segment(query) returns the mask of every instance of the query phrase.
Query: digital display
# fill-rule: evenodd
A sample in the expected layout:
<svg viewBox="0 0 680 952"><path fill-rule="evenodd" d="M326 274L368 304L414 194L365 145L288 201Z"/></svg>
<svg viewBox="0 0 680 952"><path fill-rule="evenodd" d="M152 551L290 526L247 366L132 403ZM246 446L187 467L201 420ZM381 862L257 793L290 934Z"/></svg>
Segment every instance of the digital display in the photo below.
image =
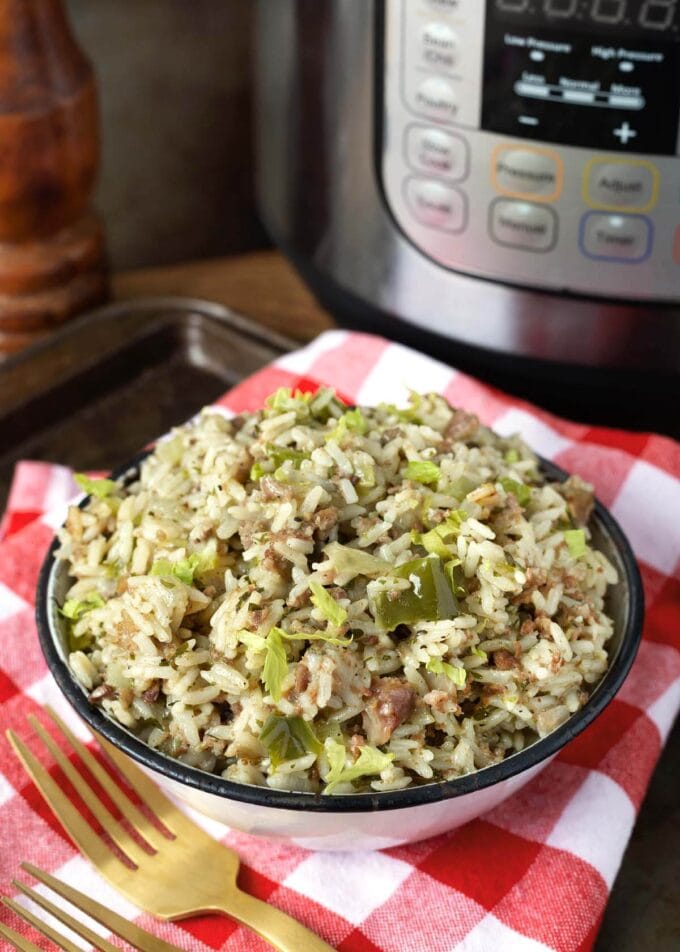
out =
<svg viewBox="0 0 680 952"><path fill-rule="evenodd" d="M678 127L680 108L680 0L487 0L486 9L482 129L527 139L624 152L675 155L680 151Z"/></svg>
<svg viewBox="0 0 680 952"><path fill-rule="evenodd" d="M512 20L532 25L542 23L560 25L574 24L582 27L605 28L636 32L648 31L652 33L669 30L677 33L680 29L680 0L493 0L497 13L508 15L508 23Z"/></svg>

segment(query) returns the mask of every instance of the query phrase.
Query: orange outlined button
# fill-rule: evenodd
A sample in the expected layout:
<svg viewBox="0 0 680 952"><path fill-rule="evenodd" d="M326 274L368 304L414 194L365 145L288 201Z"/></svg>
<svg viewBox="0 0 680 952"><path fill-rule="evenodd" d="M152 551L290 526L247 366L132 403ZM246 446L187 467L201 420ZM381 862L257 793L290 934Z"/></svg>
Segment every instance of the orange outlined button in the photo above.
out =
<svg viewBox="0 0 680 952"><path fill-rule="evenodd" d="M556 200L562 191L563 181L563 163L558 154L551 150L529 146L513 145L499 145L492 154L492 185L499 193L515 198L529 198L535 202L551 202Z"/></svg>

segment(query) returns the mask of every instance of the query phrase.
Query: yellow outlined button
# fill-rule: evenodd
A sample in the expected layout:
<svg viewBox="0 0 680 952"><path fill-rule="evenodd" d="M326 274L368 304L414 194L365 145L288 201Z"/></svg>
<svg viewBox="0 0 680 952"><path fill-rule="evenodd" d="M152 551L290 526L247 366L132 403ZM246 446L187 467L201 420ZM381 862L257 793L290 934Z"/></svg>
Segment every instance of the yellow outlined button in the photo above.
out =
<svg viewBox="0 0 680 952"><path fill-rule="evenodd" d="M584 202L591 208L608 211L631 212L647 212L657 204L659 188L659 171L650 161L624 158L613 158L608 156L589 160L584 169L582 191Z"/></svg>
<svg viewBox="0 0 680 952"><path fill-rule="evenodd" d="M493 188L499 193L513 198L530 199L535 202L553 202L558 198L562 190L564 173L562 160L556 152L548 149L511 143L497 146L492 153L491 176Z"/></svg>

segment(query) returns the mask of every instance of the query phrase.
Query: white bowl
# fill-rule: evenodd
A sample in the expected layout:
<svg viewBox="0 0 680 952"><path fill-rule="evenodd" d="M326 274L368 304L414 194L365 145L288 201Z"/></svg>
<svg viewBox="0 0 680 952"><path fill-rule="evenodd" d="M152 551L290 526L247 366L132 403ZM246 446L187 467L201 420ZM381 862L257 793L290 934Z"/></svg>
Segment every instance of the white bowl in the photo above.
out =
<svg viewBox="0 0 680 952"><path fill-rule="evenodd" d="M634 660L641 636L644 606L642 584L634 556L620 527L601 504L596 503L591 526L595 543L616 566L620 581L609 592L607 608L616 625L610 645L610 666L584 706L555 731L501 762L450 781L432 783L390 792L332 796L289 792L236 783L186 765L149 747L92 703L68 666L65 625L57 610L70 584L67 564L54 558L57 540L51 545L40 574L36 604L37 623L42 649L54 678L69 703L87 723L149 772L158 785L213 819L243 831L311 849L340 850L385 848L433 836L461 825L495 807L538 774L561 749L596 718L619 690ZM542 469L550 479L565 479L565 472L542 460ZM131 480L139 463L138 459L119 471Z"/></svg>

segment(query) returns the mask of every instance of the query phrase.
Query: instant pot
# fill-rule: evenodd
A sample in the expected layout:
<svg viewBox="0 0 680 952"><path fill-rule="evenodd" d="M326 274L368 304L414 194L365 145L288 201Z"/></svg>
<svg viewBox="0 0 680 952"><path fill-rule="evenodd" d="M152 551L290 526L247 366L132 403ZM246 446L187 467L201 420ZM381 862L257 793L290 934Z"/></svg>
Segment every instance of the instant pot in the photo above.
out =
<svg viewBox="0 0 680 952"><path fill-rule="evenodd" d="M680 1L666 0L260 0L257 20L258 198L266 227L322 299L342 320L402 338L474 369L486 365L508 379L538 377L586 380L596 370L598 381L634 380L647 395L662 381L676 388L680 378Z"/></svg>

